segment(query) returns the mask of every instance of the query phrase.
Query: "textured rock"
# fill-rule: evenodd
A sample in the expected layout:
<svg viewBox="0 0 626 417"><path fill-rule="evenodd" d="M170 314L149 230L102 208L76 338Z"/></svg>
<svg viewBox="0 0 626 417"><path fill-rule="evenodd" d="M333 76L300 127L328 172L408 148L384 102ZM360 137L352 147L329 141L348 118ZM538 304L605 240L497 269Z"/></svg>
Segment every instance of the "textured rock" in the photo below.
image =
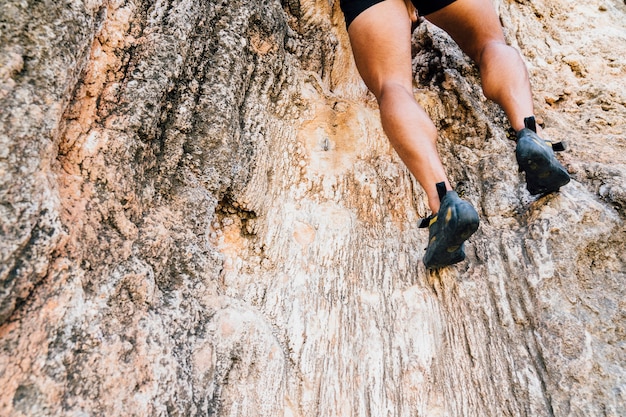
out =
<svg viewBox="0 0 626 417"><path fill-rule="evenodd" d="M0 415L21 416L65 415L376 416L617 416L626 414L625 290L626 144L625 29L626 5L621 1L495 1L509 41L527 58L539 115L552 139L568 141L569 150L559 156L574 178L559 194L531 198L517 169L503 113L481 95L476 68L443 33L423 22L414 35L415 95L439 126L441 155L458 190L480 210L482 226L467 245L468 262L428 274L420 263L427 236L414 225L427 211L424 195L384 138L374 98L366 91L354 67L338 2L293 0L264 2L175 0L162 2L20 2L5 0L0 4L0 381Z"/></svg>

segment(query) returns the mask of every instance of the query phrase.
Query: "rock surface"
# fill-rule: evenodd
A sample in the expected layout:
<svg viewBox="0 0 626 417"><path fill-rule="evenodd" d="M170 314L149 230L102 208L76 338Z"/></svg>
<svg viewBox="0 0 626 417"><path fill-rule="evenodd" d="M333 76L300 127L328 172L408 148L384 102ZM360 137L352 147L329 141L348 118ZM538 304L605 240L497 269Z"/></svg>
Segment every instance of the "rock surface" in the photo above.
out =
<svg viewBox="0 0 626 417"><path fill-rule="evenodd" d="M415 94L440 128L440 150L453 184L480 210L482 226L467 245L468 262L430 274L420 264L427 233L414 227L426 212L425 196L389 145L381 129L375 101L355 71L338 2L302 0L256 2L179 0L150 2L111 0L26 2L3 0L0 7L0 416L222 415L226 416L626 416L626 84L626 6L622 0L495 1L508 41L520 50L528 63L539 117L551 139L568 141L569 150L559 156L574 178L559 194L531 198L517 169L503 113L481 95L476 69L443 32L423 22L414 33Z"/></svg>

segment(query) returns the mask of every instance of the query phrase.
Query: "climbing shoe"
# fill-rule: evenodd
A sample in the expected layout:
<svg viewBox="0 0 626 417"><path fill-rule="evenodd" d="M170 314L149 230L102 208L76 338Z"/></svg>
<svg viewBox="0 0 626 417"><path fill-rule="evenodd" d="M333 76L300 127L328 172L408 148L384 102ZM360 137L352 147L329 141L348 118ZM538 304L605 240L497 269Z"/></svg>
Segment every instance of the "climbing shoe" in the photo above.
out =
<svg viewBox="0 0 626 417"><path fill-rule="evenodd" d="M534 117L529 117L524 120L525 128L516 133L517 138L516 157L520 170L525 172L526 178L527 188L531 195L544 194L558 191L560 187L566 184L570 181L570 177L568 173L555 157L554 151L561 151L565 149L564 145L560 142L556 143L552 143L541 138L536 133L536 123Z"/></svg>
<svg viewBox="0 0 626 417"><path fill-rule="evenodd" d="M444 182L436 184L441 205L438 212L421 221L420 227L429 227L429 241L423 261L427 269L435 269L461 262L465 259L464 242L477 230L479 223L479 218L477 213L470 203L461 200L455 191L447 191Z"/></svg>

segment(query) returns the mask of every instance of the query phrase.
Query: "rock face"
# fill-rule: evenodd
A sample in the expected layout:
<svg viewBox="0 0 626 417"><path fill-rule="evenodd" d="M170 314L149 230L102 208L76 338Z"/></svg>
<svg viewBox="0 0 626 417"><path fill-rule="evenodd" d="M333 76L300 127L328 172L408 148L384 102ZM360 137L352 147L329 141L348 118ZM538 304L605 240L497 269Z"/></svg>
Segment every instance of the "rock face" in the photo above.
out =
<svg viewBox="0 0 626 417"><path fill-rule="evenodd" d="M503 112L482 97L476 69L443 32L423 22L414 33L415 95L439 126L441 155L458 190L480 210L482 226L467 245L468 262L430 274L420 264L428 233L415 227L419 218L428 214L424 195L388 144L381 128L375 103L355 71L338 2L304 0L251 2L182 0L150 2L115 0L25 2L2 0L0 11L0 416L136 416L177 415L258 416L614 416L626 415L626 86L626 6L622 0L495 1L508 40L526 56L539 115L552 139L568 141L569 150L560 156L574 178L559 194L531 199L517 170Z"/></svg>

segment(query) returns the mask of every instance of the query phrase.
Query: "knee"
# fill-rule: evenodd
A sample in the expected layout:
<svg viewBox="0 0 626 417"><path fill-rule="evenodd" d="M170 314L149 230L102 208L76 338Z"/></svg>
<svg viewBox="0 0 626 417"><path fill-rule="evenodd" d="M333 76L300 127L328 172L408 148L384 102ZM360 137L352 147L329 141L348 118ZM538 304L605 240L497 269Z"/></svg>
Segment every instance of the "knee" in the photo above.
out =
<svg viewBox="0 0 626 417"><path fill-rule="evenodd" d="M386 130L391 127L399 125L413 126L418 133L423 137L427 137L431 142L435 143L437 139L437 131L436 127L427 113L419 104L415 99L412 89L407 88L399 84L387 84L380 92L377 96L383 127Z"/></svg>
<svg viewBox="0 0 626 417"><path fill-rule="evenodd" d="M474 59L478 66L488 65L493 62L497 62L501 60L519 60L520 56L516 49L512 47L505 42L500 40L494 40L484 44L475 54L476 55Z"/></svg>
<svg viewBox="0 0 626 417"><path fill-rule="evenodd" d="M380 106L385 102L392 102L403 101L407 99L413 99L412 90L410 86L407 86L402 83L391 80L387 80L379 84L378 88L371 89L377 100Z"/></svg>

